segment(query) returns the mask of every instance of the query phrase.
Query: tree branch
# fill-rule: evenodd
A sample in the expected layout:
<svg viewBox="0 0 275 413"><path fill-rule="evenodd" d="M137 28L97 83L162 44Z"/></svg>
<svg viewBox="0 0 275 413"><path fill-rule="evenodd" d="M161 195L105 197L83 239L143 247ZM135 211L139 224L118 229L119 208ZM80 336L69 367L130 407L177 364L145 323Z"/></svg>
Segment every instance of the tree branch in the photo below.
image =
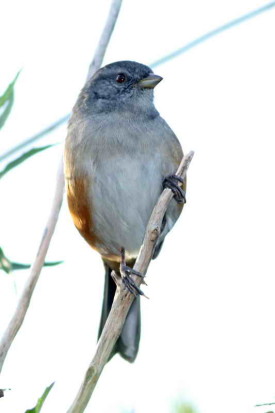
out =
<svg viewBox="0 0 275 413"><path fill-rule="evenodd" d="M14 314L5 332L0 344L0 373L10 347L25 318L35 286L38 280L45 258L58 218L59 213L62 203L64 188L63 158L59 165L55 194L50 215L47 222L38 251L36 258L31 268L29 278L26 283L24 290L20 298ZM94 72L100 68L119 12L122 0L113 0L110 9L106 24L101 35L98 46L96 50L95 55L89 69L88 79Z"/></svg>
<svg viewBox="0 0 275 413"><path fill-rule="evenodd" d="M98 343L95 355L87 369L83 382L73 403L66 413L83 413L96 386L98 380L117 340L121 332L126 317L130 307L134 299L134 295L130 293L126 289L122 287L122 283L116 278L117 288L115 298L112 307ZM159 236L164 215L173 196L172 191L166 187L163 191L152 213L147 226L143 243L134 267L134 269L145 275L151 260L155 245ZM176 174L184 178L194 153L190 152L182 160ZM132 276L138 287L142 282L142 278L137 276Z"/></svg>

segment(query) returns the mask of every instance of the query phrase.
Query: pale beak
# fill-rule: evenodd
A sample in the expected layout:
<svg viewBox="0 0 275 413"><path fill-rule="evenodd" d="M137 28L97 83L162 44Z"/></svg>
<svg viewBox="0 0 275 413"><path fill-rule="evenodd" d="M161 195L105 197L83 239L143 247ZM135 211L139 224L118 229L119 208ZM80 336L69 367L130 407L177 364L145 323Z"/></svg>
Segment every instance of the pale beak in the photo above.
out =
<svg viewBox="0 0 275 413"><path fill-rule="evenodd" d="M163 78L160 76L154 74L150 74L149 76L140 80L137 84L139 87L143 88L147 88L151 89L155 87Z"/></svg>

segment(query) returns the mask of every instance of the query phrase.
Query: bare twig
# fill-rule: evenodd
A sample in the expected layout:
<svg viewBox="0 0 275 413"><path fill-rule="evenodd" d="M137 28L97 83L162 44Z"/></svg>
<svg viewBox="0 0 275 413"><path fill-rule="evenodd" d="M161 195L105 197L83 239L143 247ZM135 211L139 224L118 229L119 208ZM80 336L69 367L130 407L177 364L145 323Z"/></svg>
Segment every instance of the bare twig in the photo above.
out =
<svg viewBox="0 0 275 413"><path fill-rule="evenodd" d="M23 322L30 303L31 297L40 274L50 242L53 233L57 222L60 208L62 203L64 186L63 167L63 162L60 162L54 198L51 211L37 254L36 258L32 266L29 277L27 281L23 292L19 300L17 307L13 316L1 341L0 348L0 372L9 349L15 337Z"/></svg>
<svg viewBox="0 0 275 413"><path fill-rule="evenodd" d="M100 67L104 57L106 49L108 44L118 17L119 12L121 7L122 0L113 0L111 6L107 20L100 39L93 59L89 67L87 81L98 69Z"/></svg>
<svg viewBox="0 0 275 413"><path fill-rule="evenodd" d="M29 277L14 314L0 343L0 372L1 372L6 356L13 341L25 318L34 289L39 277L45 258L58 218L59 213L62 203L64 188L63 159L58 172L55 194L51 212L41 241L35 261L32 266ZM96 50L95 55L89 69L88 79L94 72L100 68L119 12L122 0L113 0L110 9L106 24L101 35L98 46Z"/></svg>
<svg viewBox="0 0 275 413"><path fill-rule="evenodd" d="M69 409L67 413L80 413L84 412L102 371L120 334L126 317L135 296L122 287L118 277L115 277L117 288L116 295L110 313L106 322L99 341L95 355L90 364L86 372L83 382L75 399L72 405ZM155 245L160 234L161 226L164 215L173 196L172 191L166 188L163 191L153 211L147 226L143 243L138 256L134 269L139 272L145 274L151 260ZM193 156L193 152L189 152L183 159L176 173L179 176L184 177ZM142 278L137 276L132 276L138 287L142 282Z"/></svg>

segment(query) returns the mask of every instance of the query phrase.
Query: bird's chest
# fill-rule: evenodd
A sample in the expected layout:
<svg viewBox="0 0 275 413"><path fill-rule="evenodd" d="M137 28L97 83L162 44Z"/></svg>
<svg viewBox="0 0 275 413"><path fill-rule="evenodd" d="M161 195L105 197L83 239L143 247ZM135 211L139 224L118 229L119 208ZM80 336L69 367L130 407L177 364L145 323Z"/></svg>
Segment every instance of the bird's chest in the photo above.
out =
<svg viewBox="0 0 275 413"><path fill-rule="evenodd" d="M76 226L87 241L103 255L108 257L118 255L122 245L131 255L135 256L141 244L149 217L161 191L162 182L161 161L157 153L147 152L143 150L129 151L118 151L116 146L109 145L109 151L95 153L92 149L83 156L82 167L74 177L68 181L68 188L67 192L70 210Z"/></svg>
<svg viewBox="0 0 275 413"><path fill-rule="evenodd" d="M159 143L158 138L148 126L139 122L136 124L124 122L116 123L112 129L110 124L106 127L95 128L91 131L88 126L82 129L78 128L75 137L78 143L74 148L69 147L71 142L67 142L68 154L66 158L67 174L69 178L67 191L70 209L76 226L87 241L103 255L107 256L119 254L120 248L124 247L134 256L141 244L149 217L161 191L163 177L163 165L166 161L159 149Z"/></svg>
<svg viewBox="0 0 275 413"><path fill-rule="evenodd" d="M108 251L113 249L118 250L124 246L128 252L135 255L142 242L146 226L154 206L161 191L161 185L162 179L160 169L150 158L134 156L135 157L126 156L119 158L111 158L107 164L98 166L93 182L90 186L89 191L90 204L92 205L93 223L96 233L101 234L102 243L104 248Z"/></svg>
<svg viewBox="0 0 275 413"><path fill-rule="evenodd" d="M152 200L156 198L156 194L159 193L162 177L161 171L164 159L162 159L157 138L151 127L148 127L147 122L128 122L124 119L123 121L110 123L92 135L94 137L87 142L83 155L82 171L89 181L88 189L90 197L96 200L105 200L107 204L112 203L114 210L128 208L130 204L133 208L141 203L145 205L147 203L151 204Z"/></svg>

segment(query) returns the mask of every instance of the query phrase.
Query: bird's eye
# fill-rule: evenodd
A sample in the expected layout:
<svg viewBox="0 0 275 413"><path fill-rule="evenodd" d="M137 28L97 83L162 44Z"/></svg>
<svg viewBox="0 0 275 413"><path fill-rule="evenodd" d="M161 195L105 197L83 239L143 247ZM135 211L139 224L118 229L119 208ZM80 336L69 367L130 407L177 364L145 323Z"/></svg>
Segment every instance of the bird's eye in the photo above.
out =
<svg viewBox="0 0 275 413"><path fill-rule="evenodd" d="M116 78L116 82L121 83L125 82L126 80L126 75L122 73L119 73Z"/></svg>

